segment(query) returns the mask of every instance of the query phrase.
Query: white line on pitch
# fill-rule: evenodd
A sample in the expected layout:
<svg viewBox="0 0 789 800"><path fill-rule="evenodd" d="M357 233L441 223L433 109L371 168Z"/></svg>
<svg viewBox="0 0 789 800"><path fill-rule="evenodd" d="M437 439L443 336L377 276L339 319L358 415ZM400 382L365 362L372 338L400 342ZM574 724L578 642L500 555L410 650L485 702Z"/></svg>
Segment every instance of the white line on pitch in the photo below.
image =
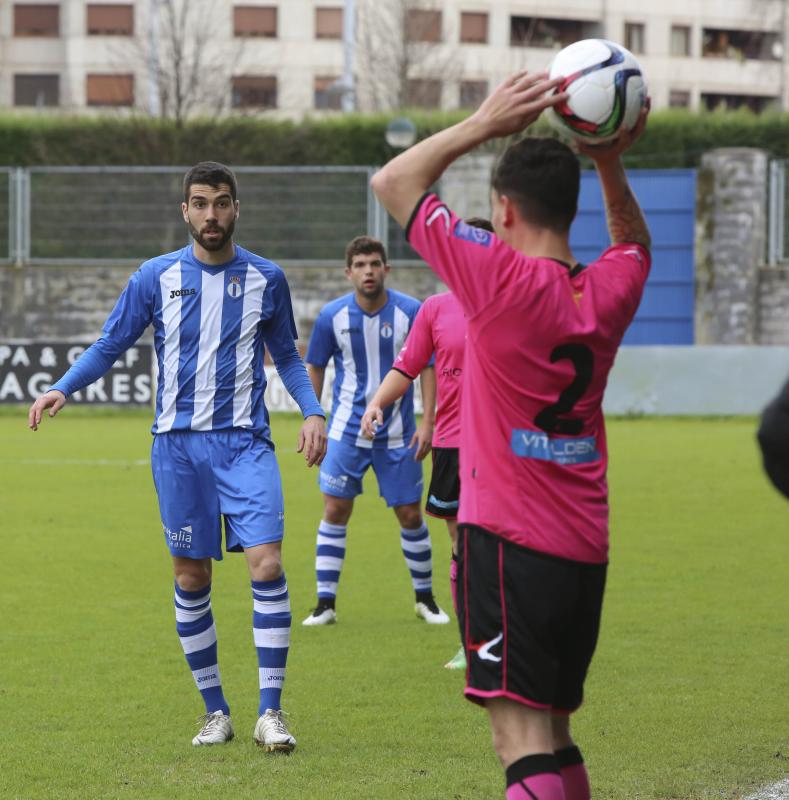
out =
<svg viewBox="0 0 789 800"><path fill-rule="evenodd" d="M763 788L743 799L745 800L789 800L789 778L774 784Z"/></svg>

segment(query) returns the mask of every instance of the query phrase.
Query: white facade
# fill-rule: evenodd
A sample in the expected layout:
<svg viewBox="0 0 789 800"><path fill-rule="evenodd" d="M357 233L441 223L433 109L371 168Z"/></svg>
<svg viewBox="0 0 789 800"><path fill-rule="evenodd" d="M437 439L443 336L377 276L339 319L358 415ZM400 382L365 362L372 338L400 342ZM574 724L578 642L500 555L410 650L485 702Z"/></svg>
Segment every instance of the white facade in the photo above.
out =
<svg viewBox="0 0 789 800"><path fill-rule="evenodd" d="M490 88L517 68L544 69L561 45L552 36L579 38L602 36L632 46L646 73L655 109L677 104L697 108L716 104L716 97L731 105L789 107L785 54L789 13L783 0L668 0L640 7L629 0L560 0L540 3L511 0L449 0L417 3L406 0L356 0L357 28L355 56L358 107L362 110L384 109L398 103L394 89L408 79L422 82L399 94L414 103L456 108L486 87ZM69 112L156 108L163 91L171 100L177 91L164 79L152 80L152 64L168 65L174 47L164 13L169 2L178 5L184 0L135 0L92 3L85 0L0 0L0 107ZM186 76L185 112L220 113L231 110L298 117L340 105L337 94L326 95L325 88L343 73L343 39L316 37L317 11L341 14L344 0L188 0L189 14L178 35L186 51L186 67L196 67L196 75ZM88 34L88 6L133 6L133 35ZM427 34L429 41L408 43L400 20L409 9L439 12L440 35ZM238 9L277 9L274 35L235 36ZM17 31L19 7L41 6L48 15L57 6L58 31L33 35ZM484 15L485 43L461 42L462 14ZM151 35L150 12L158 7L158 47ZM123 76L123 86L115 89L105 87L111 76ZM705 40L718 46L718 55L704 54ZM46 89L36 90L38 76L46 76ZM688 54L676 54L686 37ZM317 99L316 87L325 91Z"/></svg>

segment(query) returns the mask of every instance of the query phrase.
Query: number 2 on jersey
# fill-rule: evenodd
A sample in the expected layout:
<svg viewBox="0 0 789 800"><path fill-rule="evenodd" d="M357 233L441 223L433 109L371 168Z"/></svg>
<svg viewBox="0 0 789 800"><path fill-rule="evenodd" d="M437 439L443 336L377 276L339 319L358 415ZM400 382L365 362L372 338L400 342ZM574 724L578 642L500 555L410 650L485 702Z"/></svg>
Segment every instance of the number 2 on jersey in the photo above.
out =
<svg viewBox="0 0 789 800"><path fill-rule="evenodd" d="M550 356L551 363L566 359L572 362L575 372L573 380L561 393L556 402L543 408L534 418L535 424L545 432L572 435L580 435L584 423L582 419L574 418L560 418L564 415L569 414L590 385L593 375L594 357L590 348L582 344L565 344L555 347Z"/></svg>

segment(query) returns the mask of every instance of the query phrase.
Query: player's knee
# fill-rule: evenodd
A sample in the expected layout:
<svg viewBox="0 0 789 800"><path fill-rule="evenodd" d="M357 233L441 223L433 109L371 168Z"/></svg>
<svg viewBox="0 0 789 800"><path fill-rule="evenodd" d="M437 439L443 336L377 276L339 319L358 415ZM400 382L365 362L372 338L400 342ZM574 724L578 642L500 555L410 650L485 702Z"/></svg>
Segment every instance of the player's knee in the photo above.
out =
<svg viewBox="0 0 789 800"><path fill-rule="evenodd" d="M346 525L350 518L353 506L351 502L344 498L336 498L329 496L325 496L324 503L324 520L328 523L334 525Z"/></svg>
<svg viewBox="0 0 789 800"><path fill-rule="evenodd" d="M283 571L281 557L277 554L272 553L260 556L250 563L250 570L253 581L271 581L275 580L281 576Z"/></svg>
<svg viewBox="0 0 789 800"><path fill-rule="evenodd" d="M408 530L415 530L421 527L422 523L422 517L421 512L418 506L413 507L408 506L404 507L399 507L396 512L401 527Z"/></svg>
<svg viewBox="0 0 789 800"><path fill-rule="evenodd" d="M184 560L183 562L175 565L175 579L178 586L182 590L191 592L200 590L206 587L211 581L211 572L210 565L197 560L191 561Z"/></svg>

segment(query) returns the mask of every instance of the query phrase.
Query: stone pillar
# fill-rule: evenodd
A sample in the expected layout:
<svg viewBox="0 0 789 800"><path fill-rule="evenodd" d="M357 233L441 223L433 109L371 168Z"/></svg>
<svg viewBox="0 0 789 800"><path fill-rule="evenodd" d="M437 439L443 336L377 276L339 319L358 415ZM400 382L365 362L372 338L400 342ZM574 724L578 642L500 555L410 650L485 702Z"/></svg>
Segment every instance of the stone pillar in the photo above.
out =
<svg viewBox="0 0 789 800"><path fill-rule="evenodd" d="M454 212L463 217L477 216L490 219L490 177L495 158L492 154L486 153L464 155L452 164L442 176L440 190L442 199Z"/></svg>
<svg viewBox="0 0 789 800"><path fill-rule="evenodd" d="M698 174L697 191L696 300L696 344L756 344L759 340L759 270L764 258L767 217L768 156L765 151L750 148L721 148L705 154Z"/></svg>

